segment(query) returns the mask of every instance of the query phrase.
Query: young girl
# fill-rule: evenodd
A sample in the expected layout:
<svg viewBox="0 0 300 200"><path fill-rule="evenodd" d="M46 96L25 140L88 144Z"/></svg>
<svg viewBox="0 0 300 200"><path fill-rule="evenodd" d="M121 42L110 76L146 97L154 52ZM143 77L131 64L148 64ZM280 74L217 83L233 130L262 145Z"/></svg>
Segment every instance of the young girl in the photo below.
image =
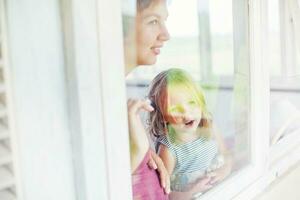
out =
<svg viewBox="0 0 300 200"><path fill-rule="evenodd" d="M190 199L197 193L206 191L213 186L213 184L223 179L230 173L231 163L226 154L226 150L221 140L215 132L212 126L212 121L209 113L207 110L203 93L188 74L184 71L179 69L172 69L162 72L155 77L150 87L149 97L155 110L150 113L150 133L156 137L158 152L171 176L171 190L170 199Z"/></svg>

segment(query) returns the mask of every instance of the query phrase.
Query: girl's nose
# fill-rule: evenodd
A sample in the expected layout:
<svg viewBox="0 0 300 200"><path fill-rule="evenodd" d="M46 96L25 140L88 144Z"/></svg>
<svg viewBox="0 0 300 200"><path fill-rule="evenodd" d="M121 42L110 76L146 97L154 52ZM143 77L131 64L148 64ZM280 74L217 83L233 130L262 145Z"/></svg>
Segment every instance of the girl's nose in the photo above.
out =
<svg viewBox="0 0 300 200"><path fill-rule="evenodd" d="M190 116L191 112L191 108L187 105L182 105L181 109L181 113L185 119L185 116L188 116L186 117Z"/></svg>

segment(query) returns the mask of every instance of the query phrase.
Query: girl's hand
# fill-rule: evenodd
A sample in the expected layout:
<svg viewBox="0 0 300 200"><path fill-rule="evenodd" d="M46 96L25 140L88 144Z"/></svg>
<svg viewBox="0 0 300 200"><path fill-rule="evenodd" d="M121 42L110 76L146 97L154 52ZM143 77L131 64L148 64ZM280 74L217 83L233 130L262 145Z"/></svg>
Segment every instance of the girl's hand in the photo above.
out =
<svg viewBox="0 0 300 200"><path fill-rule="evenodd" d="M230 173L231 171L231 167L225 164L225 165L220 168L217 169L209 173L207 176L211 178L210 183L212 185L213 185L221 181L227 177Z"/></svg>
<svg viewBox="0 0 300 200"><path fill-rule="evenodd" d="M199 179L196 184L192 187L192 193L195 194L202 192L204 192L208 190L213 187L211 183L212 178L208 176L205 177L200 179Z"/></svg>

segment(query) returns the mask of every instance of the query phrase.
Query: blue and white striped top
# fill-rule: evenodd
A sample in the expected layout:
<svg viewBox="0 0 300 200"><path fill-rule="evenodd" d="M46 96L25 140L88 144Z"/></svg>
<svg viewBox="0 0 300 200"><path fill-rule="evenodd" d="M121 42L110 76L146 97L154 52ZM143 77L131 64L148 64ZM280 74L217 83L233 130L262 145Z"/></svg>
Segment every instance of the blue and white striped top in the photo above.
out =
<svg viewBox="0 0 300 200"><path fill-rule="evenodd" d="M198 179L204 176L207 172L211 171L212 166L220 166L214 162L218 162L220 154L218 149L217 142L213 139L209 139L201 137L194 141L182 144L178 144L172 143L169 137L165 136L160 136L157 141L159 145L165 145L175 157L176 161L175 167L173 172L171 176L171 189L177 191L184 191L189 185L193 183Z"/></svg>

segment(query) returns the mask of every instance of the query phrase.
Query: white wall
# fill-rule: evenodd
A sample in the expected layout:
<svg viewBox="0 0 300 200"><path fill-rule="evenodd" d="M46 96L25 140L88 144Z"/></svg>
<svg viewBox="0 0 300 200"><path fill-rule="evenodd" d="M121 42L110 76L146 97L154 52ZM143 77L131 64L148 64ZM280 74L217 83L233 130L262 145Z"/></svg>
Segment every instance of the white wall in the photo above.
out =
<svg viewBox="0 0 300 200"><path fill-rule="evenodd" d="M75 200L70 133L68 122L68 111L62 37L59 5L59 1L19 0L8 0L7 3L9 50L10 64L11 69L17 131L17 142L20 161L20 186L24 195L24 200L55 200L59 199L68 200Z"/></svg>

